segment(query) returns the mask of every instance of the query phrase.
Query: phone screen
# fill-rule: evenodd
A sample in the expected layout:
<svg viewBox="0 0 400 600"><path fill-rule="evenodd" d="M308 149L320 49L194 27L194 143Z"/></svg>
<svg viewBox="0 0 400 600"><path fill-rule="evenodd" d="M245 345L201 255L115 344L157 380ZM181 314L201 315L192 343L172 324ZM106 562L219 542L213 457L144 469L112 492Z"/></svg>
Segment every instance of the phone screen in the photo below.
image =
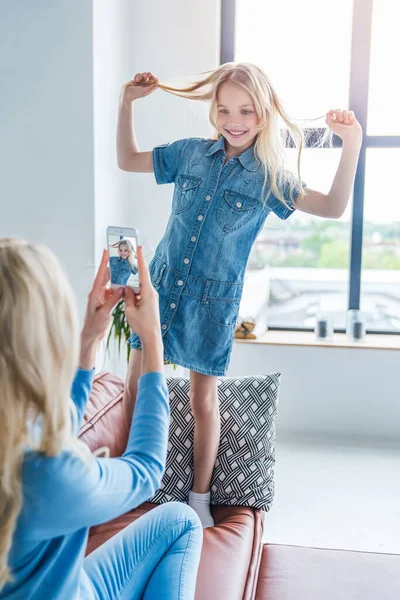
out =
<svg viewBox="0 0 400 600"><path fill-rule="evenodd" d="M137 238L112 234L108 234L108 246L111 284L117 286L127 286L138 289L140 286L137 259Z"/></svg>

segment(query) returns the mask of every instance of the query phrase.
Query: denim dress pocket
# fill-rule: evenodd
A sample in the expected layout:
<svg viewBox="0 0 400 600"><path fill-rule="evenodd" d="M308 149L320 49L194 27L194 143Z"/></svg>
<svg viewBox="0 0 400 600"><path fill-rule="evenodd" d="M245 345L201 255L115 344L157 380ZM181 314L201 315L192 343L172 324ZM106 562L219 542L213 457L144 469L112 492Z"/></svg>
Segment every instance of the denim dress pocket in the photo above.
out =
<svg viewBox="0 0 400 600"><path fill-rule="evenodd" d="M239 300L232 301L216 300L208 300L206 305L208 311L208 315L211 321L219 325L232 330L236 325L240 303Z"/></svg>
<svg viewBox="0 0 400 600"><path fill-rule="evenodd" d="M157 290L160 286L166 266L166 265L154 257L149 266L150 277L154 288Z"/></svg>
<svg viewBox="0 0 400 600"><path fill-rule="evenodd" d="M179 214L189 209L192 204L201 182L201 178L190 175L181 174L177 177L176 182L174 200L175 209L174 207L175 214Z"/></svg>
<svg viewBox="0 0 400 600"><path fill-rule="evenodd" d="M224 232L227 233L237 230L244 226L248 221L256 208L258 200L237 192L230 190L226 190L218 208L217 217L217 221Z"/></svg>

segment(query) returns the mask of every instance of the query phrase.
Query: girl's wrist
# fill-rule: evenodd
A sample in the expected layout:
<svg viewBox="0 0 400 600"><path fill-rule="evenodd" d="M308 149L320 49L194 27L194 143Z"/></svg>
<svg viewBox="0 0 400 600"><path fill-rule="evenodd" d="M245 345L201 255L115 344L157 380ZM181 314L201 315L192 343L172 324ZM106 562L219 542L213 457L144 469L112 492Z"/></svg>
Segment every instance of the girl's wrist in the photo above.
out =
<svg viewBox="0 0 400 600"><path fill-rule="evenodd" d="M128 103L132 103L135 99L135 98L130 97L129 93L128 88L126 85L122 90L122 99Z"/></svg>
<svg viewBox="0 0 400 600"><path fill-rule="evenodd" d="M343 146L359 149L361 147L362 143L362 133L358 134L356 134L350 137L346 137L342 140L343 142Z"/></svg>

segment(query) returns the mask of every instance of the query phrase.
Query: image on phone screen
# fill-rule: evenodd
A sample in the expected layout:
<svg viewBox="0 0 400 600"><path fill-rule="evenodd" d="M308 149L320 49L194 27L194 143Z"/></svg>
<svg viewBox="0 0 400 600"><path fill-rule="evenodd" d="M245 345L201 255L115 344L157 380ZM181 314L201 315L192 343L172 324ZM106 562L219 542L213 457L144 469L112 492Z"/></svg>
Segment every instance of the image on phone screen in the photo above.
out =
<svg viewBox="0 0 400 600"><path fill-rule="evenodd" d="M139 288L139 277L137 261L137 238L109 234L108 236L110 275L112 285L121 286L129 286L135 288Z"/></svg>

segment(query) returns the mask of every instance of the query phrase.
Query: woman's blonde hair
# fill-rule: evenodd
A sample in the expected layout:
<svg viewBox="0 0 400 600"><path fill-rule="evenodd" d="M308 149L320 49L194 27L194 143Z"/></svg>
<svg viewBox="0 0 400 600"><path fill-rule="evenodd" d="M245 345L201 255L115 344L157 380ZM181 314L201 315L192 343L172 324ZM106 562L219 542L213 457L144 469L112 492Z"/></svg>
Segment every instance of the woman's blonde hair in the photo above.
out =
<svg viewBox="0 0 400 600"><path fill-rule="evenodd" d="M233 81L247 91L252 98L259 121L258 131L254 149L256 155L264 167L264 189L268 184L268 190L265 201L271 192L282 202L287 206L286 202L281 190L288 187L291 199L296 199L295 189L300 190L300 196L304 195L300 170L300 162L301 154L304 144L303 131L289 117L284 108L268 77L262 69L251 63L231 63L224 64L212 71L201 74L202 78L189 85L178 87L160 83L158 87L165 91L178 96L194 100L203 100L211 102L209 115L211 124L217 129L217 96L220 86L227 81ZM284 166L284 155L287 142L297 148L297 177L291 174ZM286 127L283 133L280 128L280 118ZM218 132L217 139L222 136Z"/></svg>
<svg viewBox="0 0 400 600"><path fill-rule="evenodd" d="M78 440L71 421L71 411L75 408L70 398L71 385L78 363L79 341L76 303L70 286L54 254L47 248L15 239L0 239L0 421L2 425L0 440L0 590L11 577L8 560L13 534L22 503L21 469L24 451L30 448L48 456L56 456L63 448L70 448L86 462L90 462L90 450ZM32 426L35 422L40 425L40 435L35 437Z"/></svg>
<svg viewBox="0 0 400 600"><path fill-rule="evenodd" d="M111 245L111 247L120 250L121 246L125 246L129 254L128 256L128 260L132 268L136 268L135 257L136 259L136 254L133 246L129 239L123 239Z"/></svg>

